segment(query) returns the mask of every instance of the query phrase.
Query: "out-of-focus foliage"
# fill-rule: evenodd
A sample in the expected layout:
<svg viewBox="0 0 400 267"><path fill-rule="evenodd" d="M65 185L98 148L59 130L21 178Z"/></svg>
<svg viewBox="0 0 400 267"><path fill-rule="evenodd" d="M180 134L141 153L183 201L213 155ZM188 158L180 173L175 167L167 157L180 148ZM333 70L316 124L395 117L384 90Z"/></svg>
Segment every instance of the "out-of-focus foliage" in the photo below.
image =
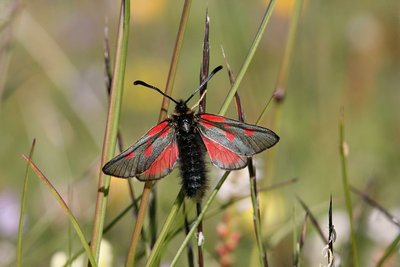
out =
<svg viewBox="0 0 400 267"><path fill-rule="evenodd" d="M399 27L400 1L308 1L304 3L291 64L285 101L280 114L272 123L268 115L263 125L272 126L282 139L274 149L273 162L266 164L271 151L257 156L261 187L292 177L298 177L300 182L261 197L261 203L266 209L267 239L284 224L290 224L296 194L315 207L321 216L325 216L330 192L336 200L333 206L339 210L343 206L338 147L338 117L340 108L344 107L347 142L349 146L348 167L350 183L361 189L373 182L373 196L386 207L398 209L400 180L400 89L400 35ZM85 230L90 233L94 207L100 155L107 109L107 97L104 81L103 39L105 22L109 27L111 57L114 49L120 1L4 1L0 4L0 251L13 251L17 235L9 226L18 223L18 200L21 193L25 164L19 154L28 152L33 138L37 139L34 160L65 198ZM183 1L158 1L132 0L132 21L121 123L120 127L126 148L156 123L162 97L153 91L131 85L133 80L139 79L164 88ZM265 1L223 1L193 1L173 94L174 98L185 98L198 86L202 47L205 11L208 6L210 21L211 67L224 63L220 48L222 44L234 72L238 71L251 44L266 5ZM73 235L68 234L68 221L52 197L32 174L29 185L23 262L31 266L46 266L55 252L68 250L68 239L72 240L72 251L76 251L79 244ZM288 26L291 16L292 0L283 0L278 3L261 45L239 90L248 122L254 122L273 91L286 40ZM242 234L233 257L234 266L247 266L255 242L246 204L231 209L230 224ZM128 216L105 236L113 247L114 259L125 257L134 220ZM217 112L230 86L226 72L221 72L209 82L207 112ZM159 217L162 221L179 189L179 180L175 172L159 182ZM113 219L130 201L126 180L112 179L108 217ZM215 253L217 224L222 218L218 216L205 222L206 251L210 267L218 261ZM288 266L291 261L290 237L275 247L271 256L272 266ZM364 235L365 243L360 248L361 265L365 266L383 245ZM14 259L0 256L0 266L13 265ZM320 255L321 247L314 247L306 253ZM135 180L135 191L140 192L143 185ZM210 165L210 176L217 177L215 168ZM236 117L233 104L228 116ZM247 186L240 183L229 183L225 186ZM175 252L171 249L165 253L167 258ZM171 244L179 244L179 237ZM355 197L354 202L360 206L359 200ZM273 167L264 171L266 165ZM6 215L3 206L9 209Z"/></svg>

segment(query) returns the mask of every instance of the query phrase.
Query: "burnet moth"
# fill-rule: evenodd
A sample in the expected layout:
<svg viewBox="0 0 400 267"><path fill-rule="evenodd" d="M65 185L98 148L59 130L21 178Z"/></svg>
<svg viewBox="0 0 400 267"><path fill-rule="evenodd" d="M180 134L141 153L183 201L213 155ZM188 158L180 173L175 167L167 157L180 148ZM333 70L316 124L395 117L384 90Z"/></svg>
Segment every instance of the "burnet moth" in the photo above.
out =
<svg viewBox="0 0 400 267"><path fill-rule="evenodd" d="M217 66L194 93L186 100L177 101L164 93L159 89L142 81L135 81L133 85L141 85L157 91L175 103L175 109L171 116L152 128L132 146L105 164L102 170L106 174L117 177L124 178L136 177L141 181L150 181L162 178L170 173L178 161L182 180L182 184L185 195L190 198L202 199L209 184L206 175L206 162L205 155L207 154L213 164L224 170L237 170L247 166L247 158L263 151L273 146L279 141L279 137L269 129L220 116L206 113L195 114L193 109L188 108L187 104L195 94L203 88L215 73L222 69L222 66Z"/></svg>

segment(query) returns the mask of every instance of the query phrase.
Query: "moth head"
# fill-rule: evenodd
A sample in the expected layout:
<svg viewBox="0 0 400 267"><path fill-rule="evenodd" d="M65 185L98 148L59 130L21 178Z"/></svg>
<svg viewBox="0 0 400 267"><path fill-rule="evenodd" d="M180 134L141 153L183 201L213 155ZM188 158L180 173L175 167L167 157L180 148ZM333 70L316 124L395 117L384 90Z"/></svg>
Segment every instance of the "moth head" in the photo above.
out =
<svg viewBox="0 0 400 267"><path fill-rule="evenodd" d="M187 114L192 112L192 110L187 106L186 101L182 100L179 100L175 107L174 113L177 114Z"/></svg>

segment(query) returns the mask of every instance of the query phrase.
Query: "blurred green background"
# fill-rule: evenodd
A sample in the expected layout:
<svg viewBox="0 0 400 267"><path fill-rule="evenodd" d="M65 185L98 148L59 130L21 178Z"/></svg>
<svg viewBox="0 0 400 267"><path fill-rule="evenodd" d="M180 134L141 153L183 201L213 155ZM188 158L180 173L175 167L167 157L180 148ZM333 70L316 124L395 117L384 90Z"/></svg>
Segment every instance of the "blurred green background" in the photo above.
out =
<svg viewBox="0 0 400 267"><path fill-rule="evenodd" d="M314 1L304 2L288 78L286 97L277 116L272 119L268 114L262 125L272 127L282 140L270 151L256 157L261 185L268 185L293 177L299 178L298 183L262 196L262 205L266 206L266 239L285 224L290 226L297 195L310 205L321 218L326 217L329 195L333 194L335 211L344 210L339 154L338 123L340 108L344 109L346 138L349 146L348 167L350 183L361 189L372 183L373 195L385 208L399 208L400 164L400 1ZM91 231L107 106L104 71L104 25L108 23L112 61L114 56L115 41L120 5L119 1L21 1L1 0L0 5L0 250L0 266L13 266L20 199L26 165L20 154L27 153L34 137L37 141L34 160L68 202L89 238ZM133 143L157 122L162 97L153 91L131 85L133 80L140 79L161 88L165 85L183 2L160 0L132 0L131 28L125 86L120 125L125 147ZM208 6L210 20L211 68L224 63L220 47L223 46L233 72L238 72L251 44L266 7L266 1L193 1L172 97L185 99L199 85L199 70L201 61L205 11ZM68 239L72 235L73 252L80 248L77 239L68 226L68 220L53 197L32 172L29 183L28 208L24 238L24 266L47 266L55 251L68 251ZM254 122L274 90L284 50L293 4L291 0L280 0L251 65L239 89L248 122ZM234 228L242 234L241 242L233 255L234 266L250 266L255 244L250 216L240 216L239 208L232 212ZM112 246L115 267L124 261L134 221L129 215L105 237ZM228 76L223 70L209 82L207 112L217 113L230 87ZM168 212L179 189L179 177L175 172L158 183L160 223ZM112 179L107 222L128 205L130 200L125 180ZM218 266L219 257L214 248L219 241L215 233L222 216L217 216L205 223L207 266ZM274 266L289 266L291 261L291 234L271 250L269 255ZM372 262L370 250L383 245L368 239L360 249L363 266ZM165 261L174 254L182 236L178 236L164 255ZM316 263L322 262L322 245L306 253L317 255ZM143 185L135 180L135 190L139 195ZM210 176L217 178L218 170L210 166ZM227 115L236 118L235 108L233 104ZM301 219L303 215L298 205L295 212ZM306 262L313 263L312 256L305 256ZM353 195L354 202L359 206L360 200ZM244 185L227 183L227 187Z"/></svg>

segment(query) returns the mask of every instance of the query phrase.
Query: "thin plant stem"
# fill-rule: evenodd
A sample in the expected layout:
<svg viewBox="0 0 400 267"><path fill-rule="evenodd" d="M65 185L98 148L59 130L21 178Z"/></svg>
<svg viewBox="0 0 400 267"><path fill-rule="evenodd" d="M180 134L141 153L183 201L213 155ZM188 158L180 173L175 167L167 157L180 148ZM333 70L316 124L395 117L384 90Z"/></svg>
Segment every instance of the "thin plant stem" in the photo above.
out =
<svg viewBox="0 0 400 267"><path fill-rule="evenodd" d="M252 158L249 158L247 163L248 167L250 188L250 192L253 211L253 222L255 234L257 242L257 246L259 254L259 258L261 266L268 266L267 253L264 244L262 243L261 222L261 218L259 206L256 177L256 173L253 162ZM243 122L245 121L244 117L245 117L242 107L239 94L236 91L235 96L235 100L239 121ZM227 59L223 50L223 56L224 56L228 71L228 75L232 86L235 82L235 78Z"/></svg>
<svg viewBox="0 0 400 267"><path fill-rule="evenodd" d="M392 255L398 251L398 247L400 242L400 235L397 235L397 236L385 250L382 256L379 260L376 265L376 267L383 267L386 262Z"/></svg>
<svg viewBox="0 0 400 267"><path fill-rule="evenodd" d="M31 159L24 155L22 155L23 159L28 162L30 166L36 174L53 195L59 203L63 209L72 225L81 242L81 243L85 250L90 263L93 267L97 266L95 259L91 251L87 241L81 228L78 222L74 216L66 203L58 192L55 188L47 178L41 171L31 160Z"/></svg>
<svg viewBox="0 0 400 267"><path fill-rule="evenodd" d="M112 220L104 227L103 231L103 235L105 234L113 228L117 223L118 222L133 208L134 209L141 197L138 197L129 205L122 211ZM84 252L84 249L81 249L69 258L63 267L71 266L69 265Z"/></svg>
<svg viewBox="0 0 400 267"><path fill-rule="evenodd" d="M259 254L259 258L261 266L268 266L267 253L264 245L262 241L261 219L257 189L256 174L252 158L248 158L248 167L250 179L250 192L253 210L253 221L256 238L257 242L257 246Z"/></svg>
<svg viewBox="0 0 400 267"><path fill-rule="evenodd" d="M322 230L322 229L318 223L317 219L316 218L305 203L304 202L303 200L298 197L297 197L302 207L308 214L311 221L311 222L317 231L318 235L321 237L322 241L326 244L328 243L328 239L324 234Z"/></svg>
<svg viewBox="0 0 400 267"><path fill-rule="evenodd" d="M117 44L110 98L109 104L109 108L104 139L102 156L101 161L101 166L113 157L115 149L117 137L120 111L121 104L127 54L130 18L130 0L122 0L119 25L117 39ZM110 176L106 176L100 169L99 175L97 195L95 213L92 232L91 250L97 262L99 257L100 247L108 200L108 196L110 187Z"/></svg>
<svg viewBox="0 0 400 267"><path fill-rule="evenodd" d="M230 172L231 171L226 171L219 181L218 182L214 189L205 203L203 209L196 219L193 223L191 228L189 232L182 243L175 256L171 263L170 267L176 266L178 260L190 240L197 229L197 227L202 220L210 206L217 194L223 183L224 183ZM152 265L148 265L146 266L150 266Z"/></svg>
<svg viewBox="0 0 400 267"><path fill-rule="evenodd" d="M147 262L145 266L150 267L154 266L160 255L160 253L163 243L166 238L170 228L175 222L175 219L177 214L179 210L182 205L184 198L184 194L183 190L181 190L176 198L171 210L168 215L159 234L159 236L151 252ZM187 244L186 242L185 246L185 248Z"/></svg>
<svg viewBox="0 0 400 267"><path fill-rule="evenodd" d="M209 25L210 20L208 14L208 9L206 10L205 29L203 43L203 56L200 73L200 84L208 77L209 71L210 52L209 37ZM207 98L206 94L200 102L199 107L199 113L203 113L205 112L206 102L206 96ZM203 96L203 94L207 88L207 84L200 90L199 94Z"/></svg>
<svg viewBox="0 0 400 267"><path fill-rule="evenodd" d="M203 52L202 63L200 73L200 84L202 84L207 78L209 74L210 49L209 40L209 32L210 26L209 22L210 20L208 14L208 9L206 10L205 29L203 43ZM198 226L197 231L198 242L197 246L198 252L198 267L204 267L203 245L200 240L203 235L203 221L201 221ZM203 114L206 110L206 93L202 98L199 105L199 112ZM201 199L196 204L196 210L198 216L202 210L201 203ZM207 84L200 90L199 94L202 95L204 94L207 88Z"/></svg>
<svg viewBox="0 0 400 267"><path fill-rule="evenodd" d="M343 190L345 198L346 210L347 210L350 228L351 243L352 251L352 266L357 267L359 266L358 259L357 246L355 232L354 227L352 205L350 195L350 189L348 181L347 168L347 164L346 159L348 152L348 147L345 139L344 113L343 108L340 113L339 122L339 146L341 166Z"/></svg>
<svg viewBox="0 0 400 267"><path fill-rule="evenodd" d="M305 238L307 230L307 228L308 212L306 212L303 222L299 238L297 243L296 246L294 261L294 267L299 267L300 265L300 257L302 249L304 245ZM295 225L294 227L296 227Z"/></svg>
<svg viewBox="0 0 400 267"><path fill-rule="evenodd" d="M228 201L227 202L220 205L215 209L207 213L207 215L202 219L206 220L213 217L218 214L235 204L244 199L246 199L250 197L250 195L245 195L247 196L238 197ZM273 190L278 188L284 186L288 185L297 181L297 180L298 179L294 178L293 179L287 180L270 186L265 188L261 188L261 189L257 191L262 192ZM171 239L184 229L184 226L179 226L170 232L173 232L169 234L169 239ZM190 221L189 224L193 224L193 221ZM190 231L188 230L187 229L186 234Z"/></svg>
<svg viewBox="0 0 400 267"><path fill-rule="evenodd" d="M193 249L191 243L188 243L187 248L188 266L190 267L194 267L194 256ZM184 201L183 204L183 212L182 210L184 217L184 226L185 234L188 234L189 230L190 232L190 227L189 223L188 216L186 209L186 205Z"/></svg>
<svg viewBox="0 0 400 267"><path fill-rule="evenodd" d="M332 205L332 195L330 195L329 214L329 226L328 245L328 262L329 266L334 266L334 255L333 244L335 240L336 236L336 234L333 223L333 219L332 212L333 212Z"/></svg>
<svg viewBox="0 0 400 267"><path fill-rule="evenodd" d="M267 25L271 16L277 0L271 0L268 5L265 13L259 28L254 39L251 47L242 66L232 87L224 101L224 102L219 112L220 115L224 115L226 112L234 96L237 91L240 84L249 66L250 62L251 62L258 47Z"/></svg>
<svg viewBox="0 0 400 267"><path fill-rule="evenodd" d="M199 267L203 267L204 266L203 247L203 242L201 241L201 237L203 234L203 220L201 220L197 228L197 234L198 240L197 244L198 252L198 265ZM196 205L196 209L197 215L198 217L202 210L201 203L202 202L197 202Z"/></svg>
<svg viewBox="0 0 400 267"><path fill-rule="evenodd" d="M26 167L24 179L23 189L22 191L21 202L20 215L18 233L17 255L17 266L19 267L21 266L22 258L22 244L23 230L25 215L28 186L29 176L29 162ZM31 147L29 154L29 158L31 159L33 155L36 141L36 139L33 139Z"/></svg>
<svg viewBox="0 0 400 267"><path fill-rule="evenodd" d="M182 48L183 40L184 35L190 11L191 0L185 0L182 13L172 58L167 81L165 92L166 95L171 95L172 90L174 82L181 49ZM135 256L136 250L139 240L139 235L142 229L145 212L147 210L149 199L150 193L152 189L152 182L146 182L142 193L142 197L139 208L138 212L138 216L136 222L132 235L131 242L126 263L126 266L134 266L135 262ZM169 99L164 96L160 111L159 121L163 120L166 116L169 104ZM157 244L154 244L153 251L155 246Z"/></svg>
<svg viewBox="0 0 400 267"><path fill-rule="evenodd" d="M268 103L272 100L275 100L276 103L281 103L284 99L287 89L287 79L294 48L295 41L299 23L301 15L301 11L303 2L303 0L296 0L294 6L293 15L291 19L287 40L284 52L282 61L279 69L278 76L275 87L274 93L271 97L270 101ZM269 104L265 105L265 106L258 119L259 122L265 117Z"/></svg>
<svg viewBox="0 0 400 267"><path fill-rule="evenodd" d="M350 185L350 190L354 193L361 197L363 201L370 205L371 206L376 209L380 212L390 221L399 228L400 228L400 219L394 216L386 209L380 204L365 193L361 191Z"/></svg>

